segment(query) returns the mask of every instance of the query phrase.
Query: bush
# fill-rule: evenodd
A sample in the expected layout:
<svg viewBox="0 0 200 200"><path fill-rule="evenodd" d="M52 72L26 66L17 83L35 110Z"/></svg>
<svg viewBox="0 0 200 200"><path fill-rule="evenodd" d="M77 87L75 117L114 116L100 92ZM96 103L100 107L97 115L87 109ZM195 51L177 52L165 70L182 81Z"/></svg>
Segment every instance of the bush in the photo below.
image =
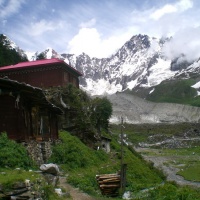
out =
<svg viewBox="0 0 200 200"><path fill-rule="evenodd" d="M27 151L26 151L25 147L20 144L19 144L14 141L9 139L6 133L1 133L0 136L0 168L11 167L9 168L14 168L18 167L26 169L27 168L33 166L33 162L32 161L28 155Z"/></svg>

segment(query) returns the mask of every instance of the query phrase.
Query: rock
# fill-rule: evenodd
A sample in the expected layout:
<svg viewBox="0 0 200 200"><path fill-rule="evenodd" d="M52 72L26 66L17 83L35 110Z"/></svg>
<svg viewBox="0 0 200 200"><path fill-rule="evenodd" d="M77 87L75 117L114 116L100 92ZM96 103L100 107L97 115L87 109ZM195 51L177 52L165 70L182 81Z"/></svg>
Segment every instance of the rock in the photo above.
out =
<svg viewBox="0 0 200 200"><path fill-rule="evenodd" d="M19 189L13 190L4 194L6 194L6 196L14 196L19 195L28 191L28 189L26 188L21 188L23 189Z"/></svg>
<svg viewBox="0 0 200 200"><path fill-rule="evenodd" d="M54 188L56 186L59 180L59 176L55 176L51 174L45 173L43 174L48 184L51 184Z"/></svg>
<svg viewBox="0 0 200 200"><path fill-rule="evenodd" d="M17 189L26 188L26 186L25 182L18 182L14 183L12 187L13 189Z"/></svg>
<svg viewBox="0 0 200 200"><path fill-rule="evenodd" d="M60 197L62 194L62 190L59 188L55 188L55 193L59 195Z"/></svg>
<svg viewBox="0 0 200 200"><path fill-rule="evenodd" d="M49 163L51 164L42 164L40 167L40 169L42 172L54 175L59 175L59 169L57 165L55 164Z"/></svg>

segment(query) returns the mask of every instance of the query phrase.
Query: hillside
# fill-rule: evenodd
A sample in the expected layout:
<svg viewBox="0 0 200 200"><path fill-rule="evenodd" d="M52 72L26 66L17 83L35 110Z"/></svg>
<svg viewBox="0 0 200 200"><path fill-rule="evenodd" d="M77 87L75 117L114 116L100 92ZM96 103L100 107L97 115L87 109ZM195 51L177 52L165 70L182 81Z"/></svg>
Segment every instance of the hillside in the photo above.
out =
<svg viewBox="0 0 200 200"><path fill-rule="evenodd" d="M119 136L117 135L112 138L111 147L111 152L108 154L101 150L99 151L93 150L84 145L79 139L65 132L61 132L60 138L61 136L62 143L54 147L53 152L52 158L51 160L61 165L63 170L67 172L68 175L67 182L92 195L96 196L100 193L97 182L95 178L97 174L116 173L120 170L120 146L115 139ZM126 163L128 167L127 172L127 186L126 190L135 191L141 190L143 188L148 188L160 184L162 181L162 173L159 173L144 161L140 157L132 148L128 148L124 145L124 163Z"/></svg>

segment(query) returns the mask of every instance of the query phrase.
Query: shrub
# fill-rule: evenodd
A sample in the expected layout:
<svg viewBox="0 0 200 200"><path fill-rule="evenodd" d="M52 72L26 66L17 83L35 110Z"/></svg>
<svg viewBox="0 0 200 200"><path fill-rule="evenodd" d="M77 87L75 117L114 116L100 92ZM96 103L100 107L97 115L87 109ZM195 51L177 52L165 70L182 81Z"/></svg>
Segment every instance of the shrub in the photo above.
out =
<svg viewBox="0 0 200 200"><path fill-rule="evenodd" d="M9 139L6 133L1 133L0 136L0 167L3 168L7 167L14 168L18 167L26 169L27 168L33 166L33 163L28 154L24 146L15 142L15 141Z"/></svg>

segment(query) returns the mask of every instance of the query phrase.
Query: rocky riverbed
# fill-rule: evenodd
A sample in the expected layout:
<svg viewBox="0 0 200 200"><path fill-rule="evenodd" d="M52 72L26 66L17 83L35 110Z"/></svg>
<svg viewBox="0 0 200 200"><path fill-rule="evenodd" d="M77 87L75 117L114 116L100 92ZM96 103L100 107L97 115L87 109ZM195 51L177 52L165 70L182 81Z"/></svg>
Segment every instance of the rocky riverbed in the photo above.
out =
<svg viewBox="0 0 200 200"><path fill-rule="evenodd" d="M163 171L163 172L166 176L168 181L174 181L178 184L181 185L187 185L196 187L200 187L200 182L192 181L185 180L182 176L176 174L180 169L181 171L181 167L184 167L184 163L182 164L176 164L181 160L187 160L189 157L194 156L193 159L196 160L200 160L200 156L196 155L186 155L188 156L182 155L166 155L161 152L163 151L159 149L145 148L138 147L134 149L141 154L144 159L149 162L149 161L153 163L155 167Z"/></svg>

